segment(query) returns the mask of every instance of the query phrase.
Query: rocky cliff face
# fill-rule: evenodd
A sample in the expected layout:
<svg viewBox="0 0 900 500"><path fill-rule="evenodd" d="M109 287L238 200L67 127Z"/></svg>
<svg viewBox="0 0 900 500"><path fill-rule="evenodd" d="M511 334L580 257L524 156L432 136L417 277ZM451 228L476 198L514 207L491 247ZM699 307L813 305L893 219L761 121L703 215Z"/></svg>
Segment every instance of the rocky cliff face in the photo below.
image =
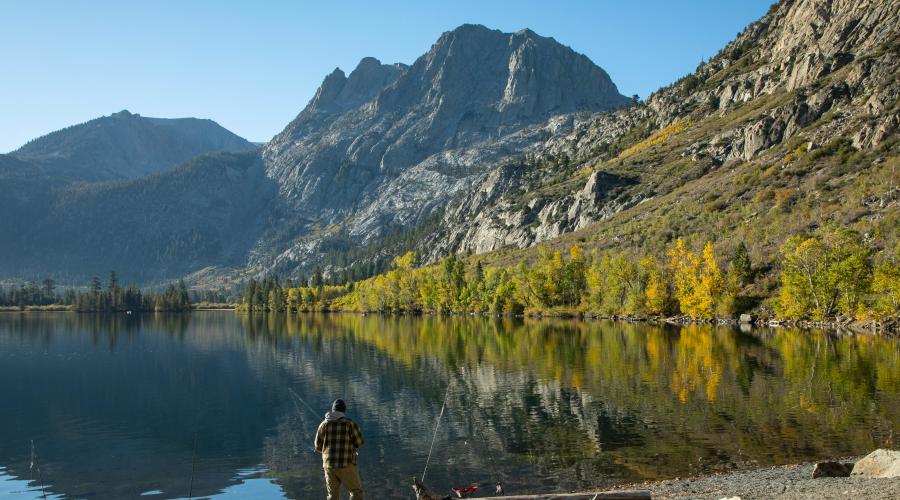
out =
<svg viewBox="0 0 900 500"><path fill-rule="evenodd" d="M167 119L145 117L125 111L116 113L63 129L31 141L9 155L33 164L35 174L46 173L49 180L101 181L137 178L166 169L202 154L219 151L252 151L257 147L211 120L191 118Z"/></svg>
<svg viewBox="0 0 900 500"><path fill-rule="evenodd" d="M467 147L544 121L552 116L579 111L603 111L627 104L606 73L581 54L528 30L509 35L470 24L442 35L429 51L411 66L383 65L373 58L364 58L348 78L338 69L327 77L306 109L281 133L268 143L264 151L270 174L278 180L286 197L295 201L299 209L319 213L323 210L341 212L362 204L387 182L438 153Z"/></svg>
<svg viewBox="0 0 900 500"><path fill-rule="evenodd" d="M584 56L527 29L510 35L475 25L465 25L442 35L429 51L410 66L386 65L367 57L347 78L339 69L327 77L306 109L281 133L268 143L263 152L269 174L278 182L282 195L301 217L325 225L339 223L351 239L367 244L392 229L412 227L435 207L445 204L449 196L467 188L492 165L536 142L539 126L552 117L577 112L602 112L626 105L629 101L619 93L607 74ZM313 262L317 241L302 237L274 259L287 267Z"/></svg>

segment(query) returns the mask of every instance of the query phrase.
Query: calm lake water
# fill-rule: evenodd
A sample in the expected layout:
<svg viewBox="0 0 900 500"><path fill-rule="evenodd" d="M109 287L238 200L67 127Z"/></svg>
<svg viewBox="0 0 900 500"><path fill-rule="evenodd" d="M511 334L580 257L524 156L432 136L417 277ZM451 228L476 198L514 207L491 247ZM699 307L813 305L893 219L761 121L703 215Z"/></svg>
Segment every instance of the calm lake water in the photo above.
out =
<svg viewBox="0 0 900 500"><path fill-rule="evenodd" d="M675 328L600 322L526 321L474 318L394 318L348 315L251 316L225 312L201 312L185 315L96 316L69 314L0 314L0 497L39 499L41 482L50 498L220 498L324 498L320 458L310 449L315 428L334 397L344 397L368 439L359 456L368 498L411 498L410 478L421 475L442 401L448 399L425 482L438 491L501 477L508 493L530 493L600 487L623 482L865 453L878 446L896 446L900 433L900 341L874 337L837 337L818 332L700 327ZM30 466L32 439L40 472Z"/></svg>

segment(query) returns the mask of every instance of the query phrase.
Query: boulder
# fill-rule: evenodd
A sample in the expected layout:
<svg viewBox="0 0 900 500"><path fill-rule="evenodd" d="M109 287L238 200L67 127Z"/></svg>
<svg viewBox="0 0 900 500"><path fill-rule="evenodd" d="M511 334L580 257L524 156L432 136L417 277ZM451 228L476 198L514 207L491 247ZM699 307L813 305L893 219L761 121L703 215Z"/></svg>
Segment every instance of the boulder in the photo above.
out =
<svg viewBox="0 0 900 500"><path fill-rule="evenodd" d="M828 462L821 462L816 464L812 476L813 478L826 477L849 477L854 466L852 462L843 463L839 462L830 461Z"/></svg>
<svg viewBox="0 0 900 500"><path fill-rule="evenodd" d="M739 318L740 323L745 324L749 324L754 322L754 316L750 314L741 314Z"/></svg>
<svg viewBox="0 0 900 500"><path fill-rule="evenodd" d="M896 451L883 449L878 449L857 462L854 466L851 475L868 478L891 478L900 477L900 451Z"/></svg>

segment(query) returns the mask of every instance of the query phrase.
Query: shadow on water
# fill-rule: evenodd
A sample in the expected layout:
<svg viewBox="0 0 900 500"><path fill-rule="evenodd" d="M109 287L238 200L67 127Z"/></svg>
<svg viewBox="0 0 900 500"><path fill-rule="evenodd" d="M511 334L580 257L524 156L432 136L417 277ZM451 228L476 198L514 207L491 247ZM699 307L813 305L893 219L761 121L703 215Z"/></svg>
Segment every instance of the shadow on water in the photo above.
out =
<svg viewBox="0 0 900 500"><path fill-rule="evenodd" d="M324 496L319 459L311 450L312 435L321 418L291 397L290 389L321 414L335 397L344 397L368 439L360 454L364 482L373 498L409 498L409 478L421 475L436 418L446 392L449 398L426 481L438 491L475 482L489 484L499 476L510 492L527 492L598 487L624 482L860 453L891 443L900 418L900 341L875 337L838 337L815 331L755 330L748 332L699 325L682 328L599 322L339 315L276 316L209 313L119 316L56 314L0 315L0 392L5 410L0 416L0 465L12 479L29 479L29 442L35 439L49 492L80 498L129 498L151 491L150 499L188 496L192 461L196 462L193 495L310 498Z"/></svg>

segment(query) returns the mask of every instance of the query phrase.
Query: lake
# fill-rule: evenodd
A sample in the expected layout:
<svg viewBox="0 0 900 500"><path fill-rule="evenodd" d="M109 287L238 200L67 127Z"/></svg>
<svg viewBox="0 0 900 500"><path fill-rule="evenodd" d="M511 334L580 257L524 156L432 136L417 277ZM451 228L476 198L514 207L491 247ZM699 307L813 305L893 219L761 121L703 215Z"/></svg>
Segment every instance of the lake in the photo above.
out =
<svg viewBox="0 0 900 500"><path fill-rule="evenodd" d="M508 493L531 493L603 487L620 483L867 453L878 446L896 446L900 421L900 341L872 336L836 336L818 331L657 326L625 323L483 318L392 317L351 315L252 316L230 312L196 312L191 314L81 315L66 313L0 314L0 497L41 498L41 485L49 498L324 498L320 457L312 452L313 432L335 397L342 397L367 438L359 458L368 498L411 498L411 477L422 475L441 405L446 400L425 482L436 492L477 482L488 488L499 476ZM32 467L32 441L37 459Z"/></svg>

